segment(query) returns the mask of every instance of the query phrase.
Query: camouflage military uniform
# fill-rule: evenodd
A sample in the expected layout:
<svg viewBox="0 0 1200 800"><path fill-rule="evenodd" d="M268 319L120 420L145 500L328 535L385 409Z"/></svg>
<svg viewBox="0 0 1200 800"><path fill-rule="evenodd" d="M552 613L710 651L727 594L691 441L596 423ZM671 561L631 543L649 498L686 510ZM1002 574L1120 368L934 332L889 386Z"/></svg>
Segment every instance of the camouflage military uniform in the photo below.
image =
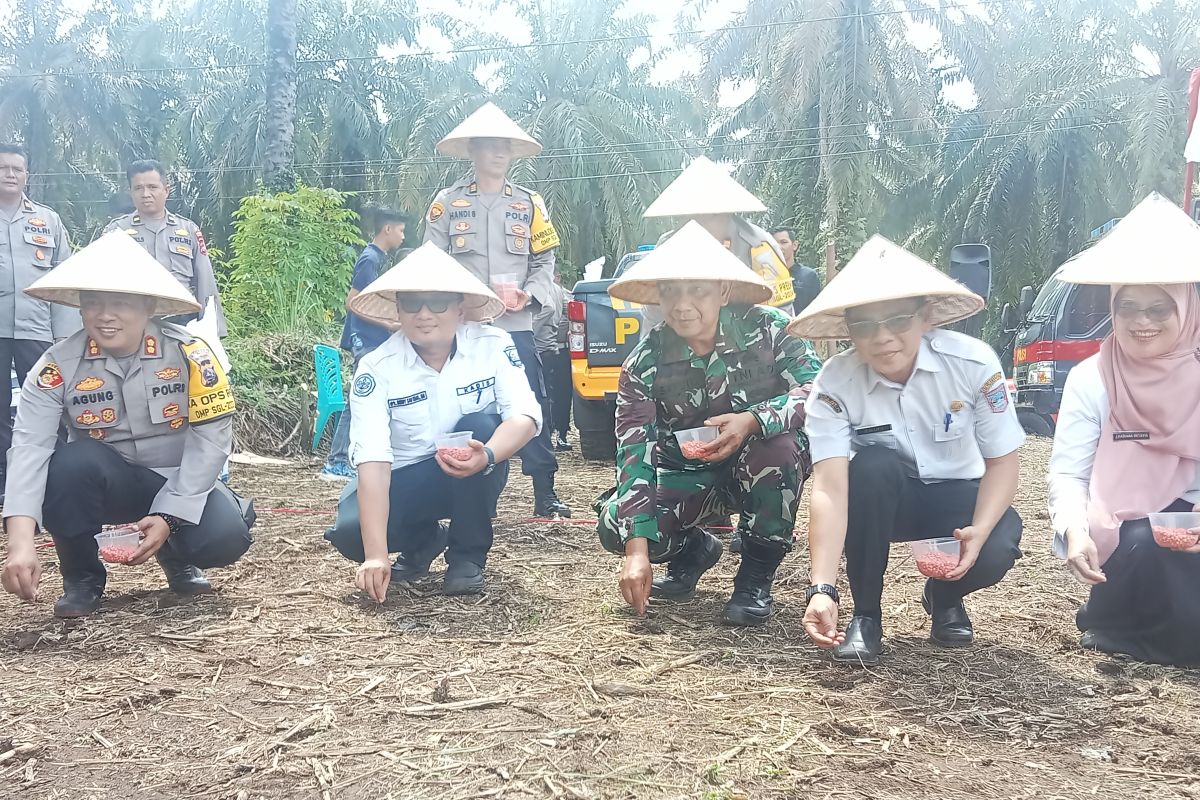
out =
<svg viewBox="0 0 1200 800"><path fill-rule="evenodd" d="M723 514L739 512L741 532L780 554L790 549L801 487L812 466L803 429L805 399L821 365L807 341L785 335L786 315L769 307L727 306L721 310L714 352L699 357L666 325L655 326L638 344L624 364L619 385L616 417L618 485L613 495L597 501L599 539L607 550L621 555L629 538L648 538L651 562L671 561L682 549L687 529ZM683 457L673 432L703 425L704 420L717 415L748 410L757 417L764 434L750 438L737 455L717 465Z"/></svg>

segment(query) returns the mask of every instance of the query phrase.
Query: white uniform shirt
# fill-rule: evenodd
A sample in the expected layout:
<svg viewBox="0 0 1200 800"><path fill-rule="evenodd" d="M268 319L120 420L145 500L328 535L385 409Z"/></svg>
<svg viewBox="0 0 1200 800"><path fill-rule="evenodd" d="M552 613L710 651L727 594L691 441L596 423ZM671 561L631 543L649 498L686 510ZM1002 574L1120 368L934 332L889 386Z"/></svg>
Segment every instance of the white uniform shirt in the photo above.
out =
<svg viewBox="0 0 1200 800"><path fill-rule="evenodd" d="M982 341L954 332L934 329L923 338L912 376L904 386L881 377L851 349L827 361L815 381L807 406L806 430L814 463L831 458L848 457L867 446L882 445L898 451L909 475L928 483L959 479L980 479L984 473L984 459L1003 457L1021 447L1025 435L1016 415L996 354Z"/></svg>
<svg viewBox="0 0 1200 800"><path fill-rule="evenodd" d="M390 462L395 469L433 457L438 436L452 432L463 415L476 412L495 413L505 421L521 414L534 420L540 433L542 421L540 408L509 333L489 325L466 323L457 332L456 349L439 374L419 357L403 333L393 334L384 344L361 359L350 393L351 417L351 463L355 466L367 462Z"/></svg>
<svg viewBox="0 0 1200 800"><path fill-rule="evenodd" d="M1065 533L1070 528L1076 528L1085 533L1089 531L1087 512L1090 479L1102 427L1109 414L1109 402L1099 368L1099 355L1094 355L1072 368L1065 383L1048 471L1048 501L1051 524L1054 532L1053 551L1058 557L1066 557ZM1181 498L1195 504L1200 502L1200 468L1198 474Z"/></svg>

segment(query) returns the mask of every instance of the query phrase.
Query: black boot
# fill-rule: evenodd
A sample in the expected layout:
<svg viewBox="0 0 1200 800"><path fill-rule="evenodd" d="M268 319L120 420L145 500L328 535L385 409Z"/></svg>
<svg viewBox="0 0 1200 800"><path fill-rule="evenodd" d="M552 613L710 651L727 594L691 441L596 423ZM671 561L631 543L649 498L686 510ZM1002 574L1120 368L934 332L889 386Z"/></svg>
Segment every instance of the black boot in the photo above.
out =
<svg viewBox="0 0 1200 800"><path fill-rule="evenodd" d="M557 516L571 518L571 509L559 499L555 491L554 482L554 472L546 475L533 476L534 496L535 502L534 517L547 518Z"/></svg>
<svg viewBox="0 0 1200 800"><path fill-rule="evenodd" d="M392 580L401 582L414 581L427 576L432 562L445 551L448 541L448 523L438 522L436 526L436 533L432 539L411 551L402 551L396 559L391 569Z"/></svg>
<svg viewBox="0 0 1200 800"><path fill-rule="evenodd" d="M187 597L213 594L214 590L202 571L172 554L167 546L163 546L155 556L167 579L168 585L172 592Z"/></svg>
<svg viewBox="0 0 1200 800"><path fill-rule="evenodd" d="M89 615L99 607L106 582L107 573L98 556L98 547L94 537L85 535L71 539L53 536L63 578L64 594L54 605L54 616L61 618L77 618Z"/></svg>
<svg viewBox="0 0 1200 800"><path fill-rule="evenodd" d="M934 644L944 647L968 647L973 641L973 626L961 599L952 606L945 608L934 608L927 586L923 595L922 604L925 610L932 618L930 639Z"/></svg>
<svg viewBox="0 0 1200 800"><path fill-rule="evenodd" d="M734 580L734 590L721 615L722 624L736 626L762 626L767 622L774 610L774 604L771 589L777 568L783 557L783 553L764 552L760 547L743 548L740 565Z"/></svg>
<svg viewBox="0 0 1200 800"><path fill-rule="evenodd" d="M687 538L684 547L677 557L669 563L666 577L653 579L651 597L679 601L690 599L694 594L701 575L713 567L721 557L723 549L720 540L702 528L693 528L691 533L686 534Z"/></svg>
<svg viewBox="0 0 1200 800"><path fill-rule="evenodd" d="M854 615L846 629L843 643L834 648L832 657L837 662L867 666L874 666L878 664L883 650L881 621L873 617Z"/></svg>

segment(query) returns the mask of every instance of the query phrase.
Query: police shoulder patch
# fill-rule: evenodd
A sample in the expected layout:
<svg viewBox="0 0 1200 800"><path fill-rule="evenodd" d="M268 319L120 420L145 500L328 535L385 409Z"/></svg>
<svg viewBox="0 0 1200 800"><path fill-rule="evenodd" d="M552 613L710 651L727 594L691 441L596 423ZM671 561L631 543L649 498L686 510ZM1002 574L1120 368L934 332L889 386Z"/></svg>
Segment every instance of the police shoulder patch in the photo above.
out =
<svg viewBox="0 0 1200 800"><path fill-rule="evenodd" d="M212 355L206 343L198 338L189 343L180 344L188 367L188 408L187 421L193 424L208 422L231 414L237 409L233 394L224 370Z"/></svg>
<svg viewBox="0 0 1200 800"><path fill-rule="evenodd" d="M37 387L42 390L52 390L63 385L63 380L60 369L56 363L52 362L48 362L39 372L36 382Z"/></svg>
<svg viewBox="0 0 1200 800"><path fill-rule="evenodd" d="M445 213L445 206L439 201L435 201L431 206L428 213L428 218L429 222L434 223L441 219Z"/></svg>
<svg viewBox="0 0 1200 800"><path fill-rule="evenodd" d="M376 387L376 380L371 374L364 374L357 377L354 382L353 389L355 396L362 397L366 397L372 394Z"/></svg>

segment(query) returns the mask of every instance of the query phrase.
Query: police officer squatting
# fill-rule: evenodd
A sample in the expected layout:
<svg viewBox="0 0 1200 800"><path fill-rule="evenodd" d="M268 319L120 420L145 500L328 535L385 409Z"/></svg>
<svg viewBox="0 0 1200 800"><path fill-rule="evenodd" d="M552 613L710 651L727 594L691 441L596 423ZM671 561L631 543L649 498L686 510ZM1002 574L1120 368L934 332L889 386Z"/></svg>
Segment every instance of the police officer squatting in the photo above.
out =
<svg viewBox="0 0 1200 800"><path fill-rule="evenodd" d="M444 594L478 594L484 587L484 568L493 540L492 516L508 475L508 461L542 430L542 408L529 385L525 368L510 333L489 322L504 313L504 305L495 293L434 244L425 244L362 291L352 302L353 312L363 318L400 328L387 341L362 358L354 377L351 393L350 459L358 474L341 494L336 522L324 537L344 556L360 563L354 584L382 604L391 581L413 581L425 576L434 560L445 552ZM400 553L392 564L389 553Z"/></svg>
<svg viewBox="0 0 1200 800"><path fill-rule="evenodd" d="M217 480L232 448L235 402L225 374L206 343L178 326L154 318L198 313L201 305L124 232L112 232L98 239L25 290L29 295L64 308L78 308L83 329L47 349L24 381L8 463L3 517L8 537L8 554L2 576L5 589L29 601L36 598L41 564L33 546L38 527L52 535L65 589L53 610L57 617L80 617L95 612L101 601L107 578L96 537L106 525L134 525L134 549L120 554L119 562L137 565L156 558L171 590L182 595L209 594L213 588L201 570L234 564L252 543L253 508ZM65 426L66 442L58 435Z"/></svg>
<svg viewBox="0 0 1200 800"><path fill-rule="evenodd" d="M772 289L697 222L690 222L608 288L613 298L658 306L664 319L639 342L622 367L616 409L617 487L597 501L598 533L604 549L624 557L618 585L624 598L637 612L644 612L650 599L690 600L703 573L715 566L722 554L722 543L703 526L738 512L742 551L733 591L720 616L725 625L764 625L775 608L771 590L777 568L791 548L801 487L810 470L808 444L802 429L809 387L820 366L809 344L785 333L789 318L776 309L758 305L771 297ZM666 575L654 579L652 564L667 563Z"/></svg>
<svg viewBox="0 0 1200 800"><path fill-rule="evenodd" d="M425 239L450 255L502 299L505 313L494 321L497 326L509 332L545 420L552 419L533 333L533 316L540 308L557 302L553 287L556 248L560 241L541 195L506 179L514 159L539 155L542 146L492 103L486 103L439 142L436 148L441 155L472 161L473 169L466 177L437 194L427 213ZM545 424L520 453L523 473L532 477L534 489L534 517L570 516L570 510L557 496L554 483L558 465L551 442L550 426Z"/></svg>

